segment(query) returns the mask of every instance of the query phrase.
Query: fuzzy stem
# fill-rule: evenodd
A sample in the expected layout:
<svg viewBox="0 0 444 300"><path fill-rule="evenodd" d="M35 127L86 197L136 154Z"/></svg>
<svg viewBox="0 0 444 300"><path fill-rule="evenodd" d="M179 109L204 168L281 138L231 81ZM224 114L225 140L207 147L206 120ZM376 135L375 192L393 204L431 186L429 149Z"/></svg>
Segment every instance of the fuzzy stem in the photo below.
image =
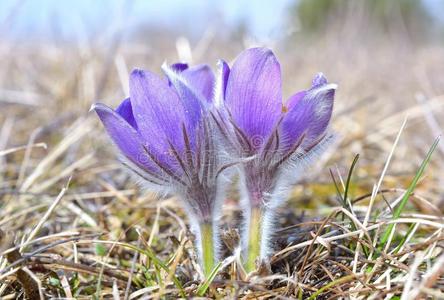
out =
<svg viewBox="0 0 444 300"><path fill-rule="evenodd" d="M248 241L247 256L247 260L245 264L245 268L248 273L256 269L256 261L259 257L261 252L261 242L262 220L262 213L260 208L254 207L251 210L249 225Z"/></svg>
<svg viewBox="0 0 444 300"><path fill-rule="evenodd" d="M213 231L213 227L211 223L200 223L201 241L202 257L203 271L206 279L214 267L215 260L214 253Z"/></svg>

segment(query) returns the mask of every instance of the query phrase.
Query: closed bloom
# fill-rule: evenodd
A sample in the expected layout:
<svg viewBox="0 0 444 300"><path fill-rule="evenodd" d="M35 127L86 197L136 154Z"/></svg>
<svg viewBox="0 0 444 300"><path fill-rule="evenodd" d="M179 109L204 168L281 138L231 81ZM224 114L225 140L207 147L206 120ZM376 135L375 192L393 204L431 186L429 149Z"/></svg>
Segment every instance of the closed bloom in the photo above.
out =
<svg viewBox="0 0 444 300"><path fill-rule="evenodd" d="M162 67L167 77L162 78L148 71L134 70L130 77L130 97L126 99L114 110L102 104L96 104L92 106L98 115L111 139L120 151L123 164L127 167L152 189L164 194L175 194L180 198L188 214L192 228L197 237L197 246L205 276L209 274L215 262L215 244L217 244L217 235L213 233L216 228L221 205L224 178L221 174L224 169L218 154L219 149L213 138L213 129L208 117L208 113L212 106L212 96L215 83L214 74L208 66L202 65L190 68L185 63Z"/></svg>
<svg viewBox="0 0 444 300"><path fill-rule="evenodd" d="M229 147L243 162L240 166L240 180L242 196L241 202L245 213L245 218L248 225L243 233L243 245L246 261L245 268L249 271L254 270L256 258L266 258L270 251L270 230L275 210L285 199L292 185L297 181L305 167L318 156L332 138L327 129L332 114L335 84L329 84L323 74L318 74L313 80L311 88L297 93L290 97L283 106L282 101L281 72L279 63L271 51L263 48L252 48L241 53L236 59L231 70L225 62L220 63L222 77L220 91L223 100L218 113L213 116Z"/></svg>

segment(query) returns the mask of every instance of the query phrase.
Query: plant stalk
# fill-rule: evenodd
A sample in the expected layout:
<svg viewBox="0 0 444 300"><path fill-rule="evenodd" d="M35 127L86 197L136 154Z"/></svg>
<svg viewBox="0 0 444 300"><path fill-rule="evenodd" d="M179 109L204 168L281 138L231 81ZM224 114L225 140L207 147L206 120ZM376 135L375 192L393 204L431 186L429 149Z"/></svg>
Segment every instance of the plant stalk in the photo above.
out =
<svg viewBox="0 0 444 300"><path fill-rule="evenodd" d="M211 223L201 223L200 226L201 240L202 258L203 270L205 278L209 276L215 265L214 240L213 242L213 227Z"/></svg>
<svg viewBox="0 0 444 300"><path fill-rule="evenodd" d="M262 222L262 212L260 208L254 207L251 210L249 225L247 256L245 264L245 268L248 273L256 269L256 260L260 257L261 249Z"/></svg>

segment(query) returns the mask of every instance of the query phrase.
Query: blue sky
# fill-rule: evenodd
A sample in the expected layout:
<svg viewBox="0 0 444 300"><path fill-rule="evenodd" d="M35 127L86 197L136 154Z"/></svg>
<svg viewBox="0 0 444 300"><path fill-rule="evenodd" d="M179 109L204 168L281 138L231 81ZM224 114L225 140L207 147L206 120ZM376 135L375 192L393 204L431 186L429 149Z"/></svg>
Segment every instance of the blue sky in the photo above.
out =
<svg viewBox="0 0 444 300"><path fill-rule="evenodd" d="M243 22L255 37L266 38L272 37L273 33L282 28L286 9L294 1L288 0L223 0L219 1L199 0L0 0L0 24L10 36L22 36L42 37L55 31L66 37L76 35L80 27L85 32L99 32L104 28L116 25L116 19L120 16L125 19L125 26L130 29L135 28L138 24L145 23L155 26L168 26L172 28L180 28L200 35L210 24L225 24L233 27ZM444 12L443 0L424 0L433 15L443 20ZM18 12L7 24L5 20L15 6ZM128 7L132 8L128 12ZM17 3L21 3L19 7Z"/></svg>
<svg viewBox="0 0 444 300"><path fill-rule="evenodd" d="M172 28L180 28L184 26L192 31L202 31L215 20L222 20L229 26L235 26L243 21L251 29L253 34L260 36L267 36L282 24L282 18L277 17L284 14L291 0L276 0L272 1L260 0L256 1L240 0L211 1L205 0L87 0L66 1L56 0L24 0L18 9L18 13L8 25L9 34L24 35L31 33L36 36L43 35L54 30L68 36L74 34L79 26L86 27L85 29L94 31L112 24L118 15L125 15L125 11L130 7L131 18L125 18L125 26L132 28L141 23L145 23L158 26L166 25ZM11 0L0 0L0 24L9 15L11 11L21 1Z"/></svg>

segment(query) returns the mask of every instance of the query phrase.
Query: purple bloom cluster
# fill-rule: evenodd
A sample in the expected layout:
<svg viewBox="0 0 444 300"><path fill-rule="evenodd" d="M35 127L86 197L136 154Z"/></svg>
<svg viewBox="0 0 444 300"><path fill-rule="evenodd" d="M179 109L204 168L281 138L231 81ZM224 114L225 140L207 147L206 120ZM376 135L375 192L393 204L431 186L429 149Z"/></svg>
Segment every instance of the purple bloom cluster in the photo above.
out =
<svg viewBox="0 0 444 300"><path fill-rule="evenodd" d="M231 152L241 158L249 158L239 165L241 178L242 204L247 224L250 222L252 210L259 210L261 229L257 233L261 242L259 256L265 258L270 250L268 246L269 231L272 224L274 211L285 199L290 187L297 181L306 165L321 153L333 136L326 131L331 117L336 84L327 84L326 78L321 74L316 75L312 82L311 88L296 93L287 100L284 107L282 101L280 65L273 53L269 50L261 48L253 48L245 51L238 56L230 71L224 62L224 101L215 118ZM244 248L248 248L249 234L247 225L243 236Z"/></svg>
<svg viewBox="0 0 444 300"><path fill-rule="evenodd" d="M214 155L220 152L211 132L214 131L208 117L208 111L212 109L211 99L215 83L214 74L208 66L203 65L190 68L185 64L175 64L170 67L163 66L167 78L162 78L148 71L134 70L130 77L130 98L125 99L115 111L102 104L96 104L92 107L97 113L114 143L122 154L122 162L150 188L163 194L178 194L189 214L193 229L199 239L202 226L217 227L216 221L221 208L224 178L223 174L224 166L219 155ZM200 240L197 248L202 252ZM218 241L214 235L214 242Z"/></svg>
<svg viewBox="0 0 444 300"><path fill-rule="evenodd" d="M275 208L281 204L292 184L296 182L305 166L321 153L332 137L327 128L332 114L335 85L329 84L321 73L315 77L310 88L295 94L282 104L281 72L279 63L271 51L263 48L252 48L241 53L230 68L226 62L220 61L218 79L207 65L191 67L181 63L162 67L166 77L162 78L148 71L134 70L130 78L130 98L124 100L115 111L101 103L93 106L114 143L121 152L123 164L152 188L163 193L178 195L187 210L198 240L198 245L205 274L209 272L208 260L211 267L215 259L206 257L209 253L204 240L208 238L203 229L211 227L212 242L217 256L217 220L219 216L225 187L235 169L239 170L242 195L241 201L247 225L243 235L243 246L246 252L252 252L250 263L245 264L248 271L254 269L255 255L265 259L269 252L269 231ZM256 223L259 227L253 230Z"/></svg>
<svg viewBox="0 0 444 300"><path fill-rule="evenodd" d="M115 111L102 104L95 104L93 108L99 116L110 136L123 155L123 162L128 168L147 182L153 189L167 193L185 193L189 207L199 220L210 221L213 209L212 197L216 192L216 186L210 181L215 179L219 161L218 156L207 155L218 152L209 132L211 129L205 113L210 109L212 92L215 80L214 75L209 67L204 65L190 68L185 64L176 64L169 67L163 67L168 78L162 78L148 71L135 70L131 73L130 82L130 98L124 100ZM195 195L199 190L202 195Z"/></svg>

